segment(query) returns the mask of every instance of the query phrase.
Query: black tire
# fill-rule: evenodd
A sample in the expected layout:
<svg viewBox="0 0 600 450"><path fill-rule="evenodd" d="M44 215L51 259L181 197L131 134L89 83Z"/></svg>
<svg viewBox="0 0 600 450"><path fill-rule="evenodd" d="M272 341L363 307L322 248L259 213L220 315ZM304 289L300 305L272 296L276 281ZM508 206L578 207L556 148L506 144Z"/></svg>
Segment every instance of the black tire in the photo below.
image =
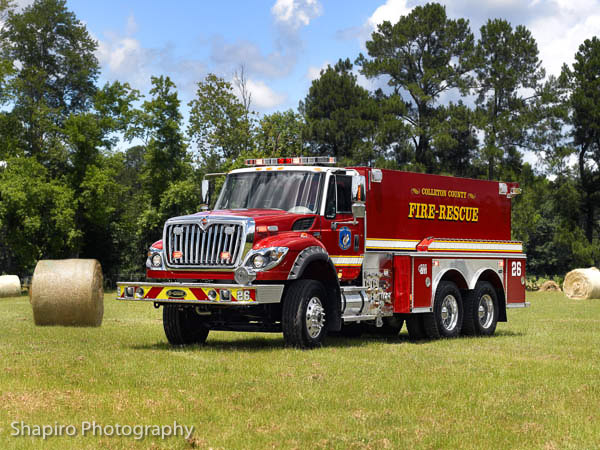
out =
<svg viewBox="0 0 600 450"><path fill-rule="evenodd" d="M320 282L313 280L296 280L289 288L284 299L282 315L282 326L284 338L287 344L299 348L311 348L321 346L327 334L325 311L325 304L327 300L326 291Z"/></svg>
<svg viewBox="0 0 600 450"><path fill-rule="evenodd" d="M421 340L427 337L424 326L423 318L423 314L413 314L406 319L406 324L409 336L409 338L413 341Z"/></svg>
<svg viewBox="0 0 600 450"><path fill-rule="evenodd" d="M499 312L498 296L493 286L488 282L483 281L477 283L474 290L469 292L465 298L465 307L462 334L469 335L490 336L494 334L498 322Z"/></svg>
<svg viewBox="0 0 600 450"><path fill-rule="evenodd" d="M433 334L437 334L437 337L448 338L457 337L460 333L463 325L464 315L463 301L460 291L455 283L447 281L441 281L438 285L435 295L433 313L429 321L426 321L426 330ZM432 337L428 332L429 337Z"/></svg>
<svg viewBox="0 0 600 450"><path fill-rule="evenodd" d="M193 308L174 305L163 305L163 325L166 337L171 345L177 346L197 344L201 344L205 342L209 333L209 329L202 317L197 314Z"/></svg>

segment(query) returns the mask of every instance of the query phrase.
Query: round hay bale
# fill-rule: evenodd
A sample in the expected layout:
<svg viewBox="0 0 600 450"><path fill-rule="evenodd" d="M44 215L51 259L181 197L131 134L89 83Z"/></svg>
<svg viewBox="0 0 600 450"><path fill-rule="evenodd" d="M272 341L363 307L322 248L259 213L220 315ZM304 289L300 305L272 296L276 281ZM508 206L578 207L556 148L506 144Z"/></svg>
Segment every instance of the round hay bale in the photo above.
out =
<svg viewBox="0 0 600 450"><path fill-rule="evenodd" d="M552 280L547 280L540 286L539 291L551 292L554 291L560 292L561 290L560 286L554 281Z"/></svg>
<svg viewBox="0 0 600 450"><path fill-rule="evenodd" d="M100 326L103 318L103 279L101 265L97 260L89 259L68 259L64 260L41 260L37 263L33 277L30 292L30 299L33 311L35 325L92 326Z"/></svg>
<svg viewBox="0 0 600 450"><path fill-rule="evenodd" d="M563 285L563 291L569 298L576 299L583 299L600 298L600 271L594 267L589 268L576 269L568 273L565 277Z"/></svg>
<svg viewBox="0 0 600 450"><path fill-rule="evenodd" d="M21 295L21 285L19 277L16 275L4 275L0 277L0 298L11 297L17 297Z"/></svg>

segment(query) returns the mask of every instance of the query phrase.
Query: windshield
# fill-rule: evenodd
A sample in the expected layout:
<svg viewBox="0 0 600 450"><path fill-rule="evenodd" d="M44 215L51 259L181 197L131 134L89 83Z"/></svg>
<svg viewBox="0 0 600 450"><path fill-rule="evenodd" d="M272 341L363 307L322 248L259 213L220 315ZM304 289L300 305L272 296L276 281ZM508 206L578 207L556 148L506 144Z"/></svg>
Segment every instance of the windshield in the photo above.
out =
<svg viewBox="0 0 600 450"><path fill-rule="evenodd" d="M322 177L321 173L297 171L281 171L275 172L259 171L253 172L237 173L228 175L214 209L277 209L295 213L305 214L316 213L318 206L318 193Z"/></svg>

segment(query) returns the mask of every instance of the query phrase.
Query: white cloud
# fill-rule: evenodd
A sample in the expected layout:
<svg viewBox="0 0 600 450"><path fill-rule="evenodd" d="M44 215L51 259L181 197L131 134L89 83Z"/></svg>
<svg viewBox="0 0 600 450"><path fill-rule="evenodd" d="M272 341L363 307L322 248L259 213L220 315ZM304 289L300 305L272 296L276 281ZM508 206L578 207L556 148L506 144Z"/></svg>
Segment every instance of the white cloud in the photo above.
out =
<svg viewBox="0 0 600 450"><path fill-rule="evenodd" d="M306 78L310 81L312 81L320 77L320 73L323 69L324 71L330 63L326 60L320 67L314 66L309 66L309 67L306 73Z"/></svg>
<svg viewBox="0 0 600 450"><path fill-rule="evenodd" d="M276 22L295 31L304 26L308 26L311 20L321 15L322 13L322 7L318 0L277 0L271 10Z"/></svg>
<svg viewBox="0 0 600 450"><path fill-rule="evenodd" d="M130 15L125 26L125 34L113 32L104 32L104 39L99 39L94 36L98 43L96 55L103 69L103 74L107 79L128 82L135 88L144 92L150 87L151 76L168 75L180 90L180 96L190 97L194 94L197 82L207 73L206 66L202 61L176 57L174 45L167 45L158 49L144 47L138 39L133 36L138 30L138 26L133 15Z"/></svg>
<svg viewBox="0 0 600 450"><path fill-rule="evenodd" d="M377 25L387 20L393 24L397 22L401 16L409 14L412 8L407 6L407 0L387 0L386 3L378 7L370 17L368 18L367 23L368 28L372 31L376 29Z"/></svg>
<svg viewBox="0 0 600 450"><path fill-rule="evenodd" d="M226 43L221 35L212 39L211 59L217 65L221 72L229 72L238 67L241 63L251 73L272 78L276 78L283 77L289 74L296 62L296 54L294 47L289 47L282 49L278 49L270 53L265 55L257 45L248 41L238 41L232 44Z"/></svg>
<svg viewBox="0 0 600 450"><path fill-rule="evenodd" d="M271 109L279 106L287 100L287 96L285 94L277 93L263 82L263 81L248 79L246 85L251 94L252 106L261 109Z"/></svg>
<svg viewBox="0 0 600 450"><path fill-rule="evenodd" d="M559 75L563 63L572 64L576 52L584 40L600 34L600 2L587 0L554 0L550 2L553 6L552 14L544 17L534 18L528 25L538 44L543 67L545 67L548 74Z"/></svg>
<svg viewBox="0 0 600 450"><path fill-rule="evenodd" d="M407 6L407 0L386 0L386 2L375 9L365 22L361 25L337 31L336 36L340 39L344 40L349 39L358 39L362 50L365 50L365 42L371 38L371 34L376 30L378 25L385 21L389 21L393 24L397 23L401 16L409 14L413 7Z"/></svg>

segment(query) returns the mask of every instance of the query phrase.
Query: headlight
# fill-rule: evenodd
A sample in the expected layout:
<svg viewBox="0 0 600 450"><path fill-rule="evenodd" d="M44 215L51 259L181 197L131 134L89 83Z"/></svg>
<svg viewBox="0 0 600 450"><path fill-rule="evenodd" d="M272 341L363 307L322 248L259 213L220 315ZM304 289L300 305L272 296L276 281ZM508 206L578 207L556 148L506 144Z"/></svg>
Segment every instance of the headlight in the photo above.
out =
<svg viewBox="0 0 600 450"><path fill-rule="evenodd" d="M288 251L288 247L270 247L251 251L247 257L244 265L255 270L264 271L268 270L276 266L281 262Z"/></svg>
<svg viewBox="0 0 600 450"><path fill-rule="evenodd" d="M259 269L265 266L267 261L267 258L260 254L256 254L253 258L252 260L252 264L254 268Z"/></svg>
<svg viewBox="0 0 600 450"><path fill-rule="evenodd" d="M151 263L153 267L160 267L162 264L162 259L159 253L154 253L151 258Z"/></svg>

